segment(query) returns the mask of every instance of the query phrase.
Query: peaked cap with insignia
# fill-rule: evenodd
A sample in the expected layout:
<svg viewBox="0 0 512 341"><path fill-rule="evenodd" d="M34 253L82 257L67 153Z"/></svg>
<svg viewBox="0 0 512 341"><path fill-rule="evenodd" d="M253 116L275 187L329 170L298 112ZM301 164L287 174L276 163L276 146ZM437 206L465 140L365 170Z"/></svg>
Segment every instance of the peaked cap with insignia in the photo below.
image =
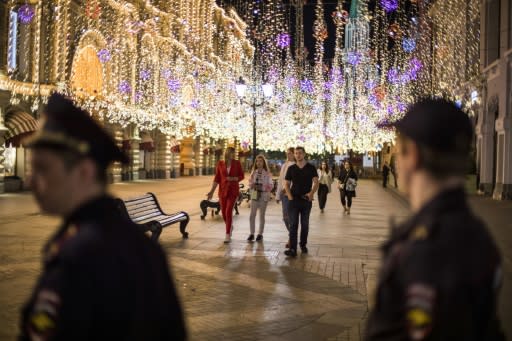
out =
<svg viewBox="0 0 512 341"><path fill-rule="evenodd" d="M75 153L81 156L89 157L96 161L100 166L106 168L111 162L118 161L126 164L130 161L127 156L116 144L114 140L100 124L95 121L87 112L74 105L72 101L61 94L53 93L50 97L44 112L44 120L42 126L36 133L33 138L28 141L27 147L32 148L49 148L59 150L67 150Z"/></svg>

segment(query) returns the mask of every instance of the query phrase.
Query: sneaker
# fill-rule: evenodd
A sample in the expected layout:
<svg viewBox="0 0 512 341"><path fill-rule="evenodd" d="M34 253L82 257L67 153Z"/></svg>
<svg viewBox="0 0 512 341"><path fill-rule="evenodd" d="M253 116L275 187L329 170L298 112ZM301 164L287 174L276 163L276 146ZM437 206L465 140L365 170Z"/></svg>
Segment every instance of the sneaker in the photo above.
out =
<svg viewBox="0 0 512 341"><path fill-rule="evenodd" d="M248 238L247 237L247 241L251 242L254 241L254 234L250 234Z"/></svg>
<svg viewBox="0 0 512 341"><path fill-rule="evenodd" d="M230 234L226 234L226 236L224 242L226 244L230 243L231 241L231 236Z"/></svg>
<svg viewBox="0 0 512 341"><path fill-rule="evenodd" d="M258 234L256 240L258 242L262 241L263 237L261 234Z"/></svg>
<svg viewBox="0 0 512 341"><path fill-rule="evenodd" d="M287 256L292 257L296 257L297 255L297 254L296 250L292 249L291 249L284 251L284 254Z"/></svg>
<svg viewBox="0 0 512 341"><path fill-rule="evenodd" d="M305 246L300 246L301 250L301 251L303 254L307 254L308 252L308 248Z"/></svg>

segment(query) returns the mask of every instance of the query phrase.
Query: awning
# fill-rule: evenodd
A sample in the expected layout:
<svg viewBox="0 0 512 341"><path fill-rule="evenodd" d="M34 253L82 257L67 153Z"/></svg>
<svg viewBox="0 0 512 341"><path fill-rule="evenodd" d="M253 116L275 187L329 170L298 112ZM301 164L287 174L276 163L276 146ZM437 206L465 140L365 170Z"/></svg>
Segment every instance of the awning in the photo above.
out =
<svg viewBox="0 0 512 341"><path fill-rule="evenodd" d="M38 124L36 120L29 114L25 112L17 111L19 112L10 113L6 115L5 125L8 130L5 135L5 145L12 145L15 147L19 147L21 144L21 140L33 132L37 130Z"/></svg>

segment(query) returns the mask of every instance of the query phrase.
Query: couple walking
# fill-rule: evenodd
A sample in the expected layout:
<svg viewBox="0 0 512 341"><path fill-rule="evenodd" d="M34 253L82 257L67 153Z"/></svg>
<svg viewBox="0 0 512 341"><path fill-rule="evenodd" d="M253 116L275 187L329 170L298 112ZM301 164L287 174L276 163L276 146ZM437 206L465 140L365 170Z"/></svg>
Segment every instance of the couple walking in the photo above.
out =
<svg viewBox="0 0 512 341"><path fill-rule="evenodd" d="M355 189L357 185L358 178L350 161L344 161L344 167L340 170L340 174L338 178L338 188L340 192L340 197L344 210L345 214L349 215L352 204L352 198L356 197ZM323 214L327 199L327 195L331 192L331 185L333 181L333 177L331 172L328 167L326 162L322 162L318 172L319 186L318 190L319 208Z"/></svg>
<svg viewBox="0 0 512 341"><path fill-rule="evenodd" d="M244 179L244 173L241 165L239 161L235 159L235 149L232 147L227 147L225 155L225 159L218 162L211 190L207 194L208 200L211 200L216 189L219 185L219 198L222 215L226 228L226 234L224 243L230 243L233 229L232 218L233 207L239 196L239 182ZM272 176L268 168L267 162L263 155L258 155L253 165L252 171L250 176L249 183L251 195L250 234L247 240L251 242L254 241L255 227L255 220L258 209L259 211L259 230L255 241L262 241L265 221L265 216L267 204L270 199L270 194L273 187Z"/></svg>
<svg viewBox="0 0 512 341"><path fill-rule="evenodd" d="M305 149L301 147L287 149L287 161L282 167L278 184L278 200L282 199L283 219L289 232L289 241L287 245L288 250L283 253L290 257L297 257L297 251L299 218L301 226L300 241L300 246L302 253L308 253L307 245L307 241L309 229L309 217L315 192L316 192L319 186L318 175L316 168L305 160Z"/></svg>

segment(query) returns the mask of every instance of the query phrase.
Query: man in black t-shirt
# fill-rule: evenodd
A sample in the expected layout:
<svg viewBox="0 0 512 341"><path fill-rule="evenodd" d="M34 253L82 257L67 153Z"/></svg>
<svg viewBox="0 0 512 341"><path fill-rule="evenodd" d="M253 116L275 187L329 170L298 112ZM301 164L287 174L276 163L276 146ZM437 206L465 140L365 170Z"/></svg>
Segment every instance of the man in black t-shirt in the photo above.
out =
<svg viewBox="0 0 512 341"><path fill-rule="evenodd" d="M302 253L307 253L307 240L309 229L309 217L315 192L317 191L319 185L318 180L318 174L316 168L305 160L305 149L299 146L295 148L295 152L296 164L290 166L287 171L285 178L285 189L289 202L288 210L290 222L290 229L289 233L290 241L290 248L284 252L286 256L296 257L297 253L298 226L300 217L301 226L300 245Z"/></svg>

